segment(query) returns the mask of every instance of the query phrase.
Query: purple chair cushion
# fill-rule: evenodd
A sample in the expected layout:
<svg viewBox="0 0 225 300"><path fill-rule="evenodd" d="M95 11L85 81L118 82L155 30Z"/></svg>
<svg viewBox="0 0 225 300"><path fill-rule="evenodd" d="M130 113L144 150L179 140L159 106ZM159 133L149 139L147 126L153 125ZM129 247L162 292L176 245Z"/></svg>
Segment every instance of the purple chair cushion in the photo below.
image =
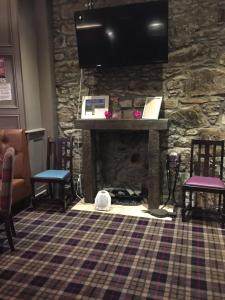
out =
<svg viewBox="0 0 225 300"><path fill-rule="evenodd" d="M218 178L214 177L197 176L193 176L186 180L184 184L186 185L190 185L194 186L214 188L223 189L225 188L224 182Z"/></svg>

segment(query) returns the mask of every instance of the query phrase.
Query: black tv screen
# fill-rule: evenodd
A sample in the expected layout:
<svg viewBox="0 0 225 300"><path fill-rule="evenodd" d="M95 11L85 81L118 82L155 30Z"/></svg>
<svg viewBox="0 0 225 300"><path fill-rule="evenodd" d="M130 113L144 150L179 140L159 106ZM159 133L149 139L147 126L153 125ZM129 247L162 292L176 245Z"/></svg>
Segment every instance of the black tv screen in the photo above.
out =
<svg viewBox="0 0 225 300"><path fill-rule="evenodd" d="M121 6L87 10L83 11L79 11L75 13L75 24L77 39L79 62L81 68L94 67L120 66L133 65L156 63L164 63L168 61L168 0L160 0L158 1L152 1Z"/></svg>

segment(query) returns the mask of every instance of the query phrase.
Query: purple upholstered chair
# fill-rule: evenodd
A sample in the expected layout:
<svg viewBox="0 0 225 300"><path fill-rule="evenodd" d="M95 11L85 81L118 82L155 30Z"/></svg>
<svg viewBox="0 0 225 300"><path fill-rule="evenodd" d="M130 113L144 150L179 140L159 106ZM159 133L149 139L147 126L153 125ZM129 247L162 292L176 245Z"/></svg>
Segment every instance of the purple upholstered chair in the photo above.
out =
<svg viewBox="0 0 225 300"><path fill-rule="evenodd" d="M200 192L215 193L219 195L218 214L222 222L222 228L224 228L225 220L225 187L224 183L222 179L223 175L223 168L224 146L224 141L197 140L192 140L191 147L190 170L190 177L184 182L183 187L183 198L182 217L182 221L186 221L186 212L192 210L192 196L193 192ZM189 192L189 202L186 206L185 200L186 192Z"/></svg>
<svg viewBox="0 0 225 300"><path fill-rule="evenodd" d="M2 172L0 180L0 218L3 222L5 226L5 229L7 237L10 247L12 251L14 250L14 246L12 237L12 233L14 236L16 235L14 226L11 213L12 195L12 181L13 177L14 161L15 152L14 148L10 147L9 147L4 154L3 159L2 168Z"/></svg>

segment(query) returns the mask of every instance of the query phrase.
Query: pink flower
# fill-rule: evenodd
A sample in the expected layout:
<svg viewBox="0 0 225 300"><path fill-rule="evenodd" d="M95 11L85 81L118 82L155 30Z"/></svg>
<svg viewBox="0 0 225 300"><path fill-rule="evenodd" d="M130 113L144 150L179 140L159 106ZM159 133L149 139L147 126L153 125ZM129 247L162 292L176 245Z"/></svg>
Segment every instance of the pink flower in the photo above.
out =
<svg viewBox="0 0 225 300"><path fill-rule="evenodd" d="M112 112L110 111L105 111L104 116L105 114L106 119L111 119L112 117Z"/></svg>
<svg viewBox="0 0 225 300"><path fill-rule="evenodd" d="M141 111L137 110L134 110L133 112L133 116L135 119L139 119L143 116L142 115Z"/></svg>

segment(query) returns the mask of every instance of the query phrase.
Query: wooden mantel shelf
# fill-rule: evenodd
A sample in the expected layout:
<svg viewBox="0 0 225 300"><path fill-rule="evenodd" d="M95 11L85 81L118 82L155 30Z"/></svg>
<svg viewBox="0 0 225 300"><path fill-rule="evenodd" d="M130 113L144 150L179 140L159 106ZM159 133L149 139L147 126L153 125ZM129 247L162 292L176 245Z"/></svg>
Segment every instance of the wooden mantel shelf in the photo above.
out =
<svg viewBox="0 0 225 300"><path fill-rule="evenodd" d="M92 130L158 130L156 131L165 130L168 128L168 119L150 120L146 120L142 119L138 120L129 120L121 119L123 120L118 120L92 119L81 119L79 120L75 120L75 128L77 129Z"/></svg>

